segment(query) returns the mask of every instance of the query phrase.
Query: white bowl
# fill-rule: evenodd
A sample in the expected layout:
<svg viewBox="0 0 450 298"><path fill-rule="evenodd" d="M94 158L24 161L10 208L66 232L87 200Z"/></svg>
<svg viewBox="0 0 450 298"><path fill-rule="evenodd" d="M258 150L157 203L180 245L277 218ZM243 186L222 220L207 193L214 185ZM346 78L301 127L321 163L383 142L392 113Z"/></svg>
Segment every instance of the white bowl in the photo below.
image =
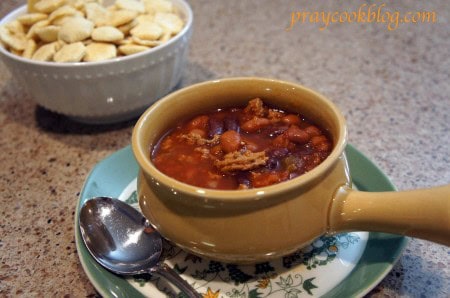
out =
<svg viewBox="0 0 450 298"><path fill-rule="evenodd" d="M9 52L0 45L0 56L14 78L22 84L29 95L40 105L50 110L87 123L109 123L121 121L137 117L149 106L154 102L171 91L180 81L188 52L188 45L192 32L193 13L189 5L183 0L172 0L174 5L181 15L185 22L185 26L181 32L164 44L140 53L99 62L58 63L54 62L41 62L23 58ZM10 22L26 12L26 6L22 6L7 15L0 21L0 25Z"/></svg>

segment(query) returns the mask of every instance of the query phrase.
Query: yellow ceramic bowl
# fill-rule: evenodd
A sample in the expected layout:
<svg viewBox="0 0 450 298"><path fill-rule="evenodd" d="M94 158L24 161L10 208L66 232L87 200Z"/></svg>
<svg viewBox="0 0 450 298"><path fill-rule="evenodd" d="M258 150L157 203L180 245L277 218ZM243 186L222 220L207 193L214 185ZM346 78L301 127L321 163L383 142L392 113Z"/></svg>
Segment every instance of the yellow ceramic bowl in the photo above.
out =
<svg viewBox="0 0 450 298"><path fill-rule="evenodd" d="M202 83L182 89L167 96L153 105L141 116L134 129L132 139L132 148L141 170L138 177L138 196L143 213L163 236L191 253L221 261L244 263L262 261L287 254L309 243L322 234L350 230L379 230L429 238L441 242L449 241L449 231L432 222L426 221L420 213L429 208L427 215L448 217L448 209L442 212L442 204L448 204L448 189L442 189L440 201L430 205L441 204L441 208L421 206L421 210L413 208L408 201L387 196L374 196L352 190L344 150L347 138L345 120L335 105L320 94L297 84L264 78L232 78ZM311 119L329 132L333 140L333 150L326 160L308 173L294 179L271 186L253 189L225 191L200 188L180 182L160 172L150 160L150 151L160 137L182 119L186 119L216 108L242 106L254 97L261 97L264 102L282 109L300 113ZM398 208L409 208L414 217L398 218ZM386 210L392 199L395 199L395 210ZM420 223L416 228L412 223Z"/></svg>

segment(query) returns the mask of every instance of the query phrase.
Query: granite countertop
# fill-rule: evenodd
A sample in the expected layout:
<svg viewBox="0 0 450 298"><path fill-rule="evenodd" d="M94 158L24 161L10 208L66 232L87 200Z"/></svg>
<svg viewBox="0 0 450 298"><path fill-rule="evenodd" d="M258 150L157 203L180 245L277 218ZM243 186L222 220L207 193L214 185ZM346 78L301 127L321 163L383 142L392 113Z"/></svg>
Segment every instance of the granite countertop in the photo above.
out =
<svg viewBox="0 0 450 298"><path fill-rule="evenodd" d="M180 86L211 79L233 76L263 76L298 82L323 93L340 107L348 121L349 142L371 159L387 174L400 191L450 183L450 8L447 2L439 0L415 1L398 0L385 2L384 10L394 13L421 10L435 11L437 23L401 24L394 30L387 30L387 23L334 23L321 30L324 25L309 23L297 24L288 32L292 12L304 10L315 11L355 11L366 1L290 1L209 1L191 0L195 22L188 62ZM81 267L77 254L74 236L74 214L80 191L89 172L100 160L130 143L131 132L135 119L119 124L95 126L81 124L37 106L0 62L0 297L7 297L92 297L98 295ZM449 247L412 238L393 269L366 297L446 297L450 294ZM3 0L0 4L0 17L24 2L17 0Z"/></svg>

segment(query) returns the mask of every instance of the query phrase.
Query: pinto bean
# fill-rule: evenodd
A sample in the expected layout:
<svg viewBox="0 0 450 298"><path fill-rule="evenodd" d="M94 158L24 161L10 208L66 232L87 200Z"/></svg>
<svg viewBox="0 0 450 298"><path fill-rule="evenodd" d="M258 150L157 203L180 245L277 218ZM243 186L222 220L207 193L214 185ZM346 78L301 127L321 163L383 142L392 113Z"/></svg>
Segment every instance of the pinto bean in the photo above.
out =
<svg viewBox="0 0 450 298"><path fill-rule="evenodd" d="M325 141L326 141L326 137L322 135L318 135L320 136L315 136L311 138L311 143L314 147Z"/></svg>
<svg viewBox="0 0 450 298"><path fill-rule="evenodd" d="M286 133L282 133L284 134L279 135L274 139L273 139L272 143L275 147L280 148L287 148L290 142Z"/></svg>
<svg viewBox="0 0 450 298"><path fill-rule="evenodd" d="M289 140L295 143L301 144L305 144L306 143L310 140L310 138L309 134L295 125L291 125L287 131L286 132L287 135Z"/></svg>
<svg viewBox="0 0 450 298"><path fill-rule="evenodd" d="M245 148L250 151L252 152L256 152L260 151L259 147L258 146L255 142L252 141L247 139L248 140L243 140L243 141L245 144Z"/></svg>
<svg viewBox="0 0 450 298"><path fill-rule="evenodd" d="M317 150L322 152L327 151L329 151L331 147L331 145L330 143L324 135L318 135L320 136L315 136L311 138L311 143L313 147Z"/></svg>
<svg viewBox="0 0 450 298"><path fill-rule="evenodd" d="M213 135L221 135L224 131L224 125L223 121L214 117L210 117L208 123L209 124L208 137L211 138L215 136Z"/></svg>
<svg viewBox="0 0 450 298"><path fill-rule="evenodd" d="M224 154L223 153L222 149L220 145L215 145L217 146L213 146L210 151L212 155L214 155L216 157L220 157Z"/></svg>
<svg viewBox="0 0 450 298"><path fill-rule="evenodd" d="M220 140L220 145L223 151L223 152L227 153L236 151L240 148L241 144L241 137L239 133L235 131L231 130L227 131L221 135Z"/></svg>
<svg viewBox="0 0 450 298"><path fill-rule="evenodd" d="M243 123L241 126L242 129L247 132L255 132L264 127L269 125L270 124L270 120L266 118L261 118L255 117Z"/></svg>
<svg viewBox="0 0 450 298"><path fill-rule="evenodd" d="M325 142L319 143L321 144L317 146L316 149L321 152L325 152L330 151L331 147L331 144L327 141Z"/></svg>
<svg viewBox="0 0 450 298"><path fill-rule="evenodd" d="M288 126L277 126L273 127L269 127L269 133L268 131L269 136L274 137L275 137L285 132L288 128Z"/></svg>
<svg viewBox="0 0 450 298"><path fill-rule="evenodd" d="M283 123L290 125L299 125L301 123L301 119L296 115L292 114L288 114L281 119Z"/></svg>
<svg viewBox="0 0 450 298"><path fill-rule="evenodd" d="M194 129L202 129L206 131L207 125L208 127L209 117L205 115L201 115L196 117L189 122L187 126L189 130L190 131Z"/></svg>
<svg viewBox="0 0 450 298"><path fill-rule="evenodd" d="M310 125L312 126L309 126L304 129L306 133L307 133L312 137L321 135L321 131L316 126Z"/></svg>

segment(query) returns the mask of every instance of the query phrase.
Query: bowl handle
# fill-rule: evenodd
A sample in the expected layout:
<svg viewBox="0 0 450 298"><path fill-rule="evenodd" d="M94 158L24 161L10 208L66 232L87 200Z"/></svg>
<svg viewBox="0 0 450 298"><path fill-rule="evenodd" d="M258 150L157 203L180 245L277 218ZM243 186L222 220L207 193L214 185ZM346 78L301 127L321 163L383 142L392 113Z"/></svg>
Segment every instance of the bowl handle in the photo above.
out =
<svg viewBox="0 0 450 298"><path fill-rule="evenodd" d="M348 187L341 187L337 192L331 204L329 218L329 232L334 233L346 231L365 231L384 232L415 237L450 246L450 185L410 191L392 192L365 192L354 190Z"/></svg>

